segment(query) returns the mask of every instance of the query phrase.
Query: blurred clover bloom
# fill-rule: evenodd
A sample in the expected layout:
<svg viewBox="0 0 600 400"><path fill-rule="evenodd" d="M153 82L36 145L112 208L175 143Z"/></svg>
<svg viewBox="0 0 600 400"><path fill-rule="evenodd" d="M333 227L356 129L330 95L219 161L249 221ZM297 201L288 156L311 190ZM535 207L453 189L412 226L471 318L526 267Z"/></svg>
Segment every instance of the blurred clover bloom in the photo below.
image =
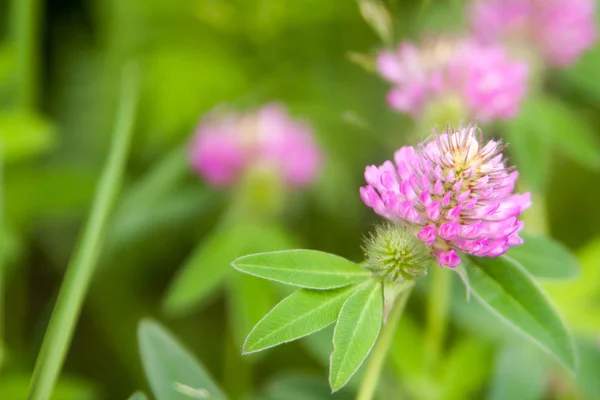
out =
<svg viewBox="0 0 600 400"><path fill-rule="evenodd" d="M312 129L306 124L291 118L284 107L278 104L269 104L253 112L241 114L231 113L226 114L214 113L210 114L199 124L189 152L189 160L195 171L210 183L216 186L232 186L248 171L261 169L276 174L288 185L298 187L311 183L316 177L322 158L320 150L314 139Z"/></svg>
<svg viewBox="0 0 600 400"><path fill-rule="evenodd" d="M518 113L521 102L527 92L528 80L528 66L524 62L509 60L502 46L494 44L482 44L470 39L441 39L427 40L419 47L409 42L402 42L397 50L380 52L377 57L377 69L380 74L394 85L387 97L388 104L394 109L417 118L432 114L432 109L452 107L457 108L455 114L462 119L466 118L487 122L498 119L510 119ZM453 120L457 118L444 118L444 124L447 119Z"/></svg>
<svg viewBox="0 0 600 400"><path fill-rule="evenodd" d="M365 204L390 221L411 227L421 241L430 247L441 266L456 267L460 262L457 251L479 256L498 257L506 252L508 248L523 243L518 234L524 225L517 218L522 211L530 206L530 194L512 194L518 172L504 165L501 142L492 140L484 144L476 137L477 129L473 126L456 131L449 128L442 134L437 134L433 139L417 148L403 147L395 153L395 164L388 160L381 166L367 166L364 176L368 184L359 190Z"/></svg>
<svg viewBox="0 0 600 400"><path fill-rule="evenodd" d="M472 26L477 37L484 41L489 42L501 40L511 47L522 51L523 46L527 46L527 51L540 60L555 66L565 67L574 63L583 52L591 48L596 40L595 7L595 0L474 0L469 11Z"/></svg>

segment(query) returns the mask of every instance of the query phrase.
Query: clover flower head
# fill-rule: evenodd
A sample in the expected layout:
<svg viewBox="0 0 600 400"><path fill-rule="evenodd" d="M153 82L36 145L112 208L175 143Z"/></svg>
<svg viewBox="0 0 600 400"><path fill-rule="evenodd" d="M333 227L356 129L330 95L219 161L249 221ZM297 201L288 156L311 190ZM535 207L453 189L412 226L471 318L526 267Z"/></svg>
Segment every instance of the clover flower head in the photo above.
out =
<svg viewBox="0 0 600 400"><path fill-rule="evenodd" d="M503 40L520 45L526 44L533 52L538 54L551 65L565 67L574 63L583 52L591 48L596 41L595 0L473 0L469 12L472 26L477 37L487 42Z"/></svg>
<svg viewBox="0 0 600 400"><path fill-rule="evenodd" d="M411 227L418 238L430 248L441 266L455 267L460 263L459 252L480 256L496 257L502 255L511 247L523 243L518 234L525 224L517 219L521 212L530 206L530 194L512 194L519 172L506 166L502 154L503 146L501 142L492 140L484 144L480 138L476 127L470 126L459 130L448 128L443 134L437 134L428 142L416 148L403 147L395 153L394 162L387 161L381 166L367 166L365 173L366 185L359 190L364 203L389 221Z"/></svg>
<svg viewBox="0 0 600 400"><path fill-rule="evenodd" d="M321 162L321 152L314 139L312 129L303 122L292 119L283 106L276 104L269 104L256 111L243 114L213 112L200 122L189 150L189 161L194 170L210 183L216 186L233 186L242 174L253 168L262 168L276 172L287 185L297 187L306 186L316 178Z"/></svg>
<svg viewBox="0 0 600 400"><path fill-rule="evenodd" d="M513 117L518 113L521 102L527 92L528 68L526 63L509 59L501 45L495 44L483 44L468 38L437 38L425 40L419 47L409 42L402 42L397 50L380 52L377 57L377 69L380 74L394 85L387 97L388 104L394 109L418 118L426 110L428 105L446 98L458 98L469 117L485 122L497 119L505 120Z"/></svg>

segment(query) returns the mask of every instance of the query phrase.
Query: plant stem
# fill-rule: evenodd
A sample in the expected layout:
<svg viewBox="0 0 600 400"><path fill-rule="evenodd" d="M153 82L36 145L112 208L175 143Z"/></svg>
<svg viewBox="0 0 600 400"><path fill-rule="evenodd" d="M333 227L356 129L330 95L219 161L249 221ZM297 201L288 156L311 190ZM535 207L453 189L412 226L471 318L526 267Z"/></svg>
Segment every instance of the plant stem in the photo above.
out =
<svg viewBox="0 0 600 400"><path fill-rule="evenodd" d="M37 39L39 35L39 23L41 11L41 0L13 0L14 26L13 36L16 43L16 60L17 82L16 105L21 109L30 110L35 108L37 101L38 73L37 68L39 47L38 49Z"/></svg>
<svg viewBox="0 0 600 400"><path fill-rule="evenodd" d="M381 372L394 336L396 328L399 322L407 301L414 285L412 284L406 287L397 297L388 315L388 318L369 358L366 368L366 372L357 396L357 400L371 400L375 393Z"/></svg>
<svg viewBox="0 0 600 400"><path fill-rule="evenodd" d="M120 102L110 152L101 177L98 186L89 218L67 268L54 310L51 317L36 364L31 381L28 400L46 400L50 398L64 361L83 302L97 262L105 235L109 217L118 194L124 171L132 134L138 96L138 82L137 71L133 65L128 65L123 71L123 76Z"/></svg>
<svg viewBox="0 0 600 400"><path fill-rule="evenodd" d="M6 252L9 251L6 244L5 231L4 208L4 182L3 157L2 150L0 147L0 373L2 368L4 353L4 310L5 282L4 284L5 276L5 263L7 256Z"/></svg>
<svg viewBox="0 0 600 400"><path fill-rule="evenodd" d="M432 279L429 294L427 308L427 324L425 358L427 369L431 372L434 370L439 360L440 354L444 343L450 299L451 289L451 271L437 267L430 268Z"/></svg>

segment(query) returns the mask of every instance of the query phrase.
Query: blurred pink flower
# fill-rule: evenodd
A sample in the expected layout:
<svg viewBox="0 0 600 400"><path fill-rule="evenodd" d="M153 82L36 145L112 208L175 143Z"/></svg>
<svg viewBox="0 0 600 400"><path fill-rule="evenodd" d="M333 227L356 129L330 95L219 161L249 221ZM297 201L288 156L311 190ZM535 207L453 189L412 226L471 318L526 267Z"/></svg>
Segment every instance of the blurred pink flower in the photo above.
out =
<svg viewBox="0 0 600 400"><path fill-rule="evenodd" d="M384 51L377 55L377 68L380 74L394 85L387 97L388 105L397 110L418 118L430 103L449 98L457 98L468 114L463 117L487 122L496 119L510 119L518 113L521 102L527 92L528 80L528 68L526 63L508 59L501 45L481 44L469 39L441 39L425 42L420 48L409 42L402 42L396 52Z"/></svg>
<svg viewBox="0 0 600 400"><path fill-rule="evenodd" d="M316 177L321 163L321 152L314 139L312 129L306 124L291 118L283 106L276 104L269 104L252 113L238 114L233 113L225 114L213 113L208 115L199 125L189 151L189 161L196 172L209 182L217 186L232 186L246 170L258 167L277 172L285 182L291 186L302 186L310 184Z"/></svg>
<svg viewBox="0 0 600 400"><path fill-rule="evenodd" d="M522 211L530 206L530 194L512 194L518 173L504 164L502 153L502 143L492 140L484 144L476 138L476 128L472 126L458 131L449 130L417 148L403 147L395 153L395 164L388 160L381 166L367 166L364 176L368 184L359 190L364 203L377 213L391 221L411 226L419 239L431 248L441 266L456 267L460 262L457 251L479 256L497 257L505 253L509 247L521 244L523 240L517 235L524 225L517 218Z"/></svg>
<svg viewBox="0 0 600 400"><path fill-rule="evenodd" d="M470 17L473 28L477 36L485 41L491 41L504 40L517 45L526 45L533 51L543 57L545 61L555 66L564 67L576 62L581 53L591 48L596 41L595 0L473 0L470 10Z"/></svg>

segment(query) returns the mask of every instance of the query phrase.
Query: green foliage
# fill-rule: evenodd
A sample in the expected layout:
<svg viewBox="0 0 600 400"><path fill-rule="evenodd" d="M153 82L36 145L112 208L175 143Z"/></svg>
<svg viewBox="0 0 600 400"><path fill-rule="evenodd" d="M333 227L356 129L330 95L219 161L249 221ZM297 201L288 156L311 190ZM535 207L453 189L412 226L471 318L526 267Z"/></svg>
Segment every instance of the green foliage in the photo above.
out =
<svg viewBox="0 0 600 400"><path fill-rule="evenodd" d="M543 126L547 122L543 119L545 115L528 112L526 107L528 103L527 100L524 109L518 117L506 124L505 130L506 140L508 143L508 150L511 156L511 164L516 165L520 174L520 180L537 192L545 193L550 180L552 161L552 148L549 137L540 131L540 126Z"/></svg>
<svg viewBox="0 0 600 400"><path fill-rule="evenodd" d="M545 387L545 375L546 369L545 365L547 361L537 348L532 347L530 343L509 340L503 347L499 349L496 360L492 382L489 395L489 400L500 400L513 398L517 398L525 400L533 400L542 398Z"/></svg>
<svg viewBox="0 0 600 400"><path fill-rule="evenodd" d="M466 257L462 260L467 264L467 270L470 289L476 298L484 304L489 310L518 331L522 333L543 349L549 352L574 373L577 367L577 357L571 336L566 326L540 288L521 265L508 257L504 257L493 259L482 257Z"/></svg>
<svg viewBox="0 0 600 400"><path fill-rule="evenodd" d="M330 394L330 389L326 381L314 377L303 375L288 375L284 376L277 376L267 384L260 396L256 396L256 400L327 400L331 399L344 400L349 400L353 398L348 393L342 392Z"/></svg>
<svg viewBox="0 0 600 400"><path fill-rule="evenodd" d="M118 196L129 151L138 99L138 79L136 67L130 64L123 71L121 100L116 118L112 144L103 173L99 180L96 194L86 227L82 232L80 245L72 256L50 321L33 372L29 395L30 400L47 399L51 394L60 373L81 308L102 248L110 214Z"/></svg>
<svg viewBox="0 0 600 400"><path fill-rule="evenodd" d="M318 331L335 322L344 302L357 290L357 286L350 286L339 289L324 291L302 289L287 297L269 312L253 329L248 335L244 347L244 353L250 353L262 350L303 337L312 333Z"/></svg>
<svg viewBox="0 0 600 400"><path fill-rule="evenodd" d="M531 108L531 112L526 108L523 112L530 112L540 116L540 123L537 127L538 134L547 136L554 149L559 152L586 167L596 169L600 168L600 148L593 131L586 122L584 117L573 110L560 99L550 96L542 96L544 97L532 98L528 103Z"/></svg>
<svg viewBox="0 0 600 400"><path fill-rule="evenodd" d="M442 365L442 371L440 379L441 398L445 400L458 400L477 397L475 396L485 385L489 377L491 368L491 352L489 346L482 341L471 338L461 338L450 350ZM471 368L476 364L479 368ZM469 374L464 372L469 370Z"/></svg>
<svg viewBox="0 0 600 400"><path fill-rule="evenodd" d="M224 282L226 278L232 271L229 265L234 258L250 252L273 250L290 247L291 240L283 230L276 226L267 224L247 223L242 222L220 228L199 244L178 272L168 291L164 305L166 311L173 314L182 314L189 313L191 309L213 294L215 289Z"/></svg>
<svg viewBox="0 0 600 400"><path fill-rule="evenodd" d="M576 343L580 357L580 370L575 379L575 384L579 390L580 393L590 399L595 398L600 391L600 382L598 379L598 372L600 368L600 345L592 340L579 337Z"/></svg>
<svg viewBox="0 0 600 400"><path fill-rule="evenodd" d="M239 271L303 288L286 298L265 316L253 329L247 337L244 347L244 353L251 353L297 339L323 329L337 320L333 337L334 350L331 355L330 370L330 385L334 392L343 387L357 370L369 353L377 338L383 317L383 283L377 280L370 279L371 273L340 257L323 252L304 250L292 250L251 255L240 258L232 263Z"/></svg>
<svg viewBox="0 0 600 400"><path fill-rule="evenodd" d="M549 237L532 234L525 232L520 234L524 241L521 245L513 247L506 254L519 263L533 276L540 279L572 279L579 276L580 267L579 262L573 254L562 245Z"/></svg>
<svg viewBox="0 0 600 400"><path fill-rule="evenodd" d="M227 398L198 361L162 327L155 322L148 320L140 321L138 332L139 349L145 371L148 381L156 400L189 400L191 392L206 398L226 400Z"/></svg>
<svg viewBox="0 0 600 400"><path fill-rule="evenodd" d="M233 266L239 271L263 278L290 285L312 289L331 289L345 286L365 280L370 276L370 272L343 258L323 252L308 250L290 250L285 251L251 255L240 258L233 262Z"/></svg>
<svg viewBox="0 0 600 400"><path fill-rule="evenodd" d="M236 274L227 280L228 303L230 322L238 349L243 345L245 336L260 319L269 311L276 301L274 290L270 282L252 276Z"/></svg>
<svg viewBox="0 0 600 400"><path fill-rule="evenodd" d="M50 400L100 400L102 397L98 388L86 381L69 375L66 375L59 379ZM29 374L14 374L3 374L0 384L0 398L9 400L14 399L26 399L29 387L30 378Z"/></svg>
<svg viewBox="0 0 600 400"><path fill-rule="evenodd" d="M55 131L50 121L40 115L24 112L16 112L0 112L0 147L4 162L11 162L20 161L40 154L49 150L55 144L56 138Z"/></svg>
<svg viewBox="0 0 600 400"><path fill-rule="evenodd" d="M334 332L333 342L334 350L331 356L329 380L332 390L336 391L343 387L358 369L368 355L378 337L383 317L383 288L381 282L369 282L354 293L343 305Z"/></svg>

